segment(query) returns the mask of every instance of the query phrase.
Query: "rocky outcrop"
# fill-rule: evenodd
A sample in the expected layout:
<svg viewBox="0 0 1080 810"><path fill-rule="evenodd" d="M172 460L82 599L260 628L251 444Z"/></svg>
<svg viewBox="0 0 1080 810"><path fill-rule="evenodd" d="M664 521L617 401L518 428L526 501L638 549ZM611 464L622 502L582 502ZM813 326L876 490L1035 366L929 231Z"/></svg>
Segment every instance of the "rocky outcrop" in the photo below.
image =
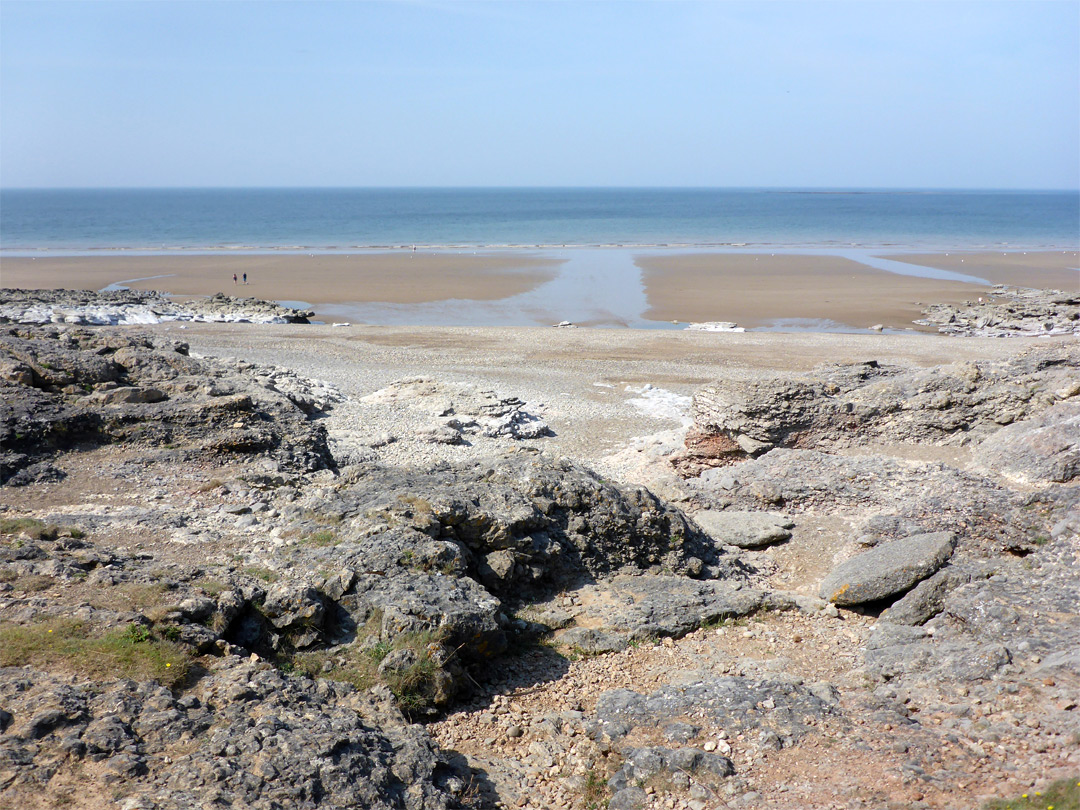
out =
<svg viewBox="0 0 1080 810"><path fill-rule="evenodd" d="M959 336L1001 337L1057 335L1080 335L1080 294L1059 291L1010 287L996 284L986 297L960 304L934 304L923 310L924 317L915 321L918 325L937 326L940 333Z"/></svg>
<svg viewBox="0 0 1080 810"><path fill-rule="evenodd" d="M747 678L727 677L711 677L689 685L667 686L647 695L627 690L614 690L603 693L597 703L595 724L590 730L592 736L616 740L626 737L639 726L659 727L677 739L682 730L676 720L683 717L707 718L733 733L754 730L776 750L793 745L810 730L810 721L831 716L840 700L835 689L826 683L806 685L781 678L756 681Z"/></svg>
<svg viewBox="0 0 1080 810"><path fill-rule="evenodd" d="M158 291L143 291L126 289L101 291L53 289L28 290L7 288L0 290L0 323L33 324L40 325L52 323L92 326L155 324L168 321L281 324L286 323L308 323L314 312L301 310L254 298L237 298L218 293L211 297L178 302Z"/></svg>
<svg viewBox="0 0 1080 810"><path fill-rule="evenodd" d="M923 370L913 370L880 365L877 361L829 367L801 376L783 376L706 386L693 397L694 425L687 438L685 452L672 461L687 474L697 474L706 467L724 465L760 455L776 447L803 449L846 447L869 441L951 444L980 439L1004 426L1080 394L1080 350L1073 344L1060 344L1028 353L1005 363L968 363Z"/></svg>
<svg viewBox="0 0 1080 810"><path fill-rule="evenodd" d="M180 808L210 803L226 807L565 807L579 804L822 807L863 793L880 805L951 807L960 780L1016 774L1025 782L1072 766L1080 661L1076 656L1080 503L1070 465L1075 369L1067 346L1018 359L1020 392L1001 368L981 369L953 413L969 443L960 451L874 455L830 422L827 390L792 399L811 427L803 447L766 447L719 433L745 460L671 485L694 520L644 487L614 484L573 461L551 459L506 431L496 452L462 461L435 460L410 435L417 424L434 424L482 447L481 420L526 411L520 400L426 379L388 388L347 426L374 447L409 448L407 454L328 455L311 419L336 403L334 389L279 370L196 356L181 345L108 330L60 326L2 332L5 405L21 429L89 416L83 441L57 439L41 453L22 446L28 488L0 488L0 802L1 804ZM243 422L281 439L227 451L207 447L234 423L208 415L198 429L172 409L248 397ZM884 415L887 440L936 443L929 406L913 393L914 406ZM827 371L855 392L907 374L864 366ZM957 385L956 369L924 373L934 396ZM408 431L389 433L378 409L409 411ZM853 611L810 594L860 594ZM847 762L864 763L872 777L845 782ZM754 404L770 426L782 424L781 412ZM325 462L300 464L315 447Z"/></svg>
<svg viewBox="0 0 1080 810"><path fill-rule="evenodd" d="M550 435L550 428L540 417L525 410L526 403L515 397L502 397L493 391L462 385L449 385L424 376L400 381L365 397L360 401L371 404L393 404L430 414L438 420L432 424L431 429L448 431L450 435L482 435L490 438L505 437L517 439L532 439Z"/></svg>
<svg viewBox="0 0 1080 810"><path fill-rule="evenodd" d="M623 649L633 642L650 641L664 637L680 638L702 626L749 615L763 610L790 609L794 605L786 598L744 585L737 572L723 581L697 581L678 577L649 575L620 576L596 586L587 586L576 591L573 602L560 610L527 614L544 626L558 628L553 634L554 641L585 653L607 652Z"/></svg>
<svg viewBox="0 0 1080 810"><path fill-rule="evenodd" d="M408 725L386 695L364 694L345 684L286 676L266 663L227 656L216 662L194 687L179 695L155 682L114 681L106 684L75 683L27 668L0 669L0 698L7 720L0 738L0 792L11 806L37 806L41 791L68 781L68 803L108 805L120 795L124 806L160 810L181 810L211 802L221 807L274 808L286 806L332 808L360 807L435 810L455 806L464 783L442 759L422 729ZM73 776L88 769L97 775L91 783Z"/></svg>
<svg viewBox="0 0 1080 810"><path fill-rule="evenodd" d="M204 456L267 455L285 470L315 470L333 465L323 428L310 421L309 415L327 409L339 395L333 390L282 370L258 370L251 366L190 357L186 343L77 328L9 327L0 330L0 482L16 484L60 474L49 462L58 453L75 447L119 443L159 449L178 448L177 454L190 459Z"/></svg>
<svg viewBox="0 0 1080 810"><path fill-rule="evenodd" d="M1073 399L1053 406L1046 411L1029 419L1006 426L982 442L976 450L976 461L984 468L1021 484L1040 485L1073 481L1080 473L1080 401Z"/></svg>

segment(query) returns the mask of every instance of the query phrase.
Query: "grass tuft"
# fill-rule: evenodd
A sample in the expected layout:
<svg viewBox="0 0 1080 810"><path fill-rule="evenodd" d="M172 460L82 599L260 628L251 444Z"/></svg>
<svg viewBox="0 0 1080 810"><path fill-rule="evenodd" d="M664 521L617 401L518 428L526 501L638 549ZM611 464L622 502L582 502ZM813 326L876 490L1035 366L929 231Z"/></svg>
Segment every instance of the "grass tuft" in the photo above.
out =
<svg viewBox="0 0 1080 810"><path fill-rule="evenodd" d="M339 538L336 532L327 529L317 531L310 534L305 537L302 542L315 546L328 546L338 544Z"/></svg>
<svg viewBox="0 0 1080 810"><path fill-rule="evenodd" d="M382 615L380 611L375 611L357 635L356 641L347 648L330 651L315 651L294 653L281 663L284 670L314 678L321 677L348 683L361 690L366 690L379 683L384 683L394 695L399 706L407 713L424 713L435 705L439 667L432 655L445 639L440 632L427 631L401 634L390 640L371 641L379 635ZM408 649L414 654L415 662L402 669L379 673L379 666L391 652Z"/></svg>
<svg viewBox="0 0 1080 810"><path fill-rule="evenodd" d="M1070 778L1058 780L1038 790L1033 788L1019 796L1008 799L993 799L983 804L983 810L1050 810L1080 810L1080 776L1074 776Z"/></svg>
<svg viewBox="0 0 1080 810"><path fill-rule="evenodd" d="M21 517L23 518L8 518L0 519L0 534L9 535L25 535L36 541L44 538L53 539L57 536L57 530L55 526L46 525L43 521L33 518Z"/></svg>
<svg viewBox="0 0 1080 810"><path fill-rule="evenodd" d="M171 688L182 684L190 672L191 659L183 649L176 644L155 638L147 627L135 624L102 633L95 633L94 628L82 622L65 619L56 619L27 626L0 622L0 667L30 666L47 671L61 670L94 680L107 680L124 677L140 680L155 680Z"/></svg>

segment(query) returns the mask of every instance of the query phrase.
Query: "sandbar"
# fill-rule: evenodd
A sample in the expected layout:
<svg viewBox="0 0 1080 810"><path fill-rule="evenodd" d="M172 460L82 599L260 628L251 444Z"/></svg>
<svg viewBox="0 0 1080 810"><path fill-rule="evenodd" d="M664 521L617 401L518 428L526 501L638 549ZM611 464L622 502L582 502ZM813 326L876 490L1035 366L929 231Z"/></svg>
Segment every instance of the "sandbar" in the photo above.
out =
<svg viewBox="0 0 1080 810"><path fill-rule="evenodd" d="M350 254L212 255L177 255L5 258L0 269L3 287L97 289L122 281L131 289L152 289L183 297L209 296L217 293L279 301L304 301L315 305L376 302L411 304L456 299L491 301L526 292L555 277L560 260L521 253L477 254L409 252ZM242 284L243 273L248 274L248 284ZM242 283L233 285L234 272Z"/></svg>
<svg viewBox="0 0 1080 810"><path fill-rule="evenodd" d="M974 275L998 284L1045 289L1058 289L1071 292L1080 290L1080 252L1074 251L1030 251L1026 252L1009 252L951 253L895 255L884 257L901 262Z"/></svg>
<svg viewBox="0 0 1080 810"><path fill-rule="evenodd" d="M977 285L893 274L842 257L826 256L701 253L638 257L637 264L641 269L649 308L643 317L651 320L688 322L729 321L750 328L793 319L825 320L860 328L881 324L887 328L907 329L926 303L956 303L976 298L983 289Z"/></svg>

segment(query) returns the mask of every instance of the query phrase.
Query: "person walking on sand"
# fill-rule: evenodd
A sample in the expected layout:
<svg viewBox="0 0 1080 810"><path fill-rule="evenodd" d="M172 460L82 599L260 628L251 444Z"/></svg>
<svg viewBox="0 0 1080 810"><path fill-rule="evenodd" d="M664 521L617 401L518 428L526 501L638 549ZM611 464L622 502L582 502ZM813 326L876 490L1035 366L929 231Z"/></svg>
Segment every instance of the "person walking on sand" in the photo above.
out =
<svg viewBox="0 0 1080 810"><path fill-rule="evenodd" d="M236 283L237 285L237 275L235 273L232 275L232 279L235 287Z"/></svg>
<svg viewBox="0 0 1080 810"><path fill-rule="evenodd" d="M248 282L247 278L247 274L245 271L243 274L243 282L246 286Z"/></svg>

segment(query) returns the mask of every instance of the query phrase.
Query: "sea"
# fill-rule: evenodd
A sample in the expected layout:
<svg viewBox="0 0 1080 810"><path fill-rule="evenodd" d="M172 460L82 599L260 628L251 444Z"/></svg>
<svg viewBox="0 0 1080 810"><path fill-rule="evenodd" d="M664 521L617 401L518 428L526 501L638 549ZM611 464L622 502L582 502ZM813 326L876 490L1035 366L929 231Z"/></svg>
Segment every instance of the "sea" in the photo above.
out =
<svg viewBox="0 0 1080 810"><path fill-rule="evenodd" d="M1076 249L1080 243L1080 191L844 190L796 189L470 188L287 188L230 189L5 189L0 192L0 255L93 254L103 251L183 252L343 251L402 248L549 248L581 246L753 248Z"/></svg>
<svg viewBox="0 0 1080 810"><path fill-rule="evenodd" d="M498 301L451 300L409 304L380 303L320 304L319 311L333 320L390 325L514 326L563 322L642 328L685 328L645 318L648 305L636 256L698 251L820 254L844 257L887 272L987 285L985 278L889 259L894 254L962 250L1076 250L1080 244L1080 192L1012 191L797 189L362 188L219 189L0 190L0 284L3 257L28 256L333 253L412 249L447 252L520 251L557 260L559 275L529 292ZM783 331L865 331L850 325L810 319L787 319L761 327ZM115 280L115 287L150 278ZM286 305L306 307L313 302L283 301Z"/></svg>

